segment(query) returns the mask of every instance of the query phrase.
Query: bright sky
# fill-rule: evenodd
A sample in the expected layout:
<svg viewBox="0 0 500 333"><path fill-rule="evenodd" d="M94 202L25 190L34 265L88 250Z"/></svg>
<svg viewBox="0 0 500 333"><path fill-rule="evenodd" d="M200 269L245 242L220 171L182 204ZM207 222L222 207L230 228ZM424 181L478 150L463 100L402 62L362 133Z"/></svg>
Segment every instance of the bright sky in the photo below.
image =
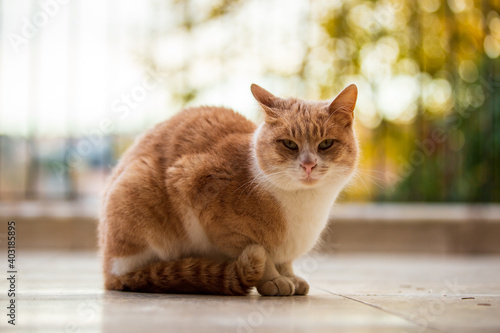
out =
<svg viewBox="0 0 500 333"><path fill-rule="evenodd" d="M303 14L307 9L308 1L264 0L245 1L245 7L230 18L225 18L187 37L180 32L171 32L157 45L147 45L151 28L173 26L178 19L168 11L157 12L153 1L85 0L63 1L67 3L44 8L37 6L30 9L30 1L0 1L0 134L57 136L71 134L84 135L100 126L103 119L110 119L117 132L136 132L177 112L180 107L169 100L167 90L179 83L179 78L164 76L156 79L144 73L144 67L137 59L137 54L147 48L162 66L173 67L191 59L197 60L187 78L191 86L202 89L200 94L191 104L211 104L231 107L251 118L256 119L257 108L248 88L252 82L258 83L277 95L306 97L299 84L291 79L289 84L265 74L269 67L285 74L299 67L303 52L302 44L307 33ZM414 102L418 87L414 78L407 76L394 77L388 76L383 89L372 93L371 86L362 77L352 78L360 88L359 111L368 126L376 113L375 104L390 119L396 119ZM374 75L384 67L383 60L388 54L380 54L380 46L368 52L362 69L368 75ZM222 63L216 54L228 44L234 49L224 51L234 55ZM242 38L244 31L251 31L249 39ZM198 0L200 8L209 0Z"/></svg>
<svg viewBox="0 0 500 333"><path fill-rule="evenodd" d="M97 126L100 120L111 115L111 104L122 93L126 93L143 78L143 69L138 62L134 61L132 54L135 38L126 39L127 32L145 8L129 6L113 8L112 1L106 9L100 1L88 0L60 4L59 8L51 7L51 11L38 7L29 9L28 2L11 2L3 1L2 16L0 97L0 132L27 135L31 125L36 128L35 133L47 135L57 135L66 134L70 131L79 133ZM41 28L36 28L37 18L42 20L38 24ZM120 22L131 22L129 27ZM130 2L130 4L141 4L144 2ZM148 96L148 100L152 100L156 96ZM19 39L24 42L16 44Z"/></svg>

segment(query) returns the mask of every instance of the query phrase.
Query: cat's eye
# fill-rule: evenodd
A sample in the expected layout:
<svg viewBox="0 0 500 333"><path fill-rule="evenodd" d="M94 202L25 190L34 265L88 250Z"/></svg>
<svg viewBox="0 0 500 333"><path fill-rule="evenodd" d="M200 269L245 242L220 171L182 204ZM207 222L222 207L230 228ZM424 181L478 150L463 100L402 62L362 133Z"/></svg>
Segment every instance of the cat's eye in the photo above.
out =
<svg viewBox="0 0 500 333"><path fill-rule="evenodd" d="M297 144L293 141L292 140L284 139L285 140L282 140L284 145L286 145L284 146L290 149L293 150L299 149L298 148Z"/></svg>
<svg viewBox="0 0 500 333"><path fill-rule="evenodd" d="M334 141L333 139L326 139L321 142L318 147L321 150L325 150L329 148L333 145Z"/></svg>

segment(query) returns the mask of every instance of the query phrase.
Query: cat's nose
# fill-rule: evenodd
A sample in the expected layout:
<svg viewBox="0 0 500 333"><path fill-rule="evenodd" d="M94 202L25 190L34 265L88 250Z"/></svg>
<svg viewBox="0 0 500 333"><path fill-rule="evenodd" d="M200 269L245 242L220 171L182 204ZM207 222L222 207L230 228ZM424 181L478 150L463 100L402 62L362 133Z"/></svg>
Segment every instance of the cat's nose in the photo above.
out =
<svg viewBox="0 0 500 333"><path fill-rule="evenodd" d="M301 167L305 170L308 175L310 175L311 174L313 169L317 166L317 164L314 160L314 162L311 161L310 163L309 161L307 162L301 163Z"/></svg>

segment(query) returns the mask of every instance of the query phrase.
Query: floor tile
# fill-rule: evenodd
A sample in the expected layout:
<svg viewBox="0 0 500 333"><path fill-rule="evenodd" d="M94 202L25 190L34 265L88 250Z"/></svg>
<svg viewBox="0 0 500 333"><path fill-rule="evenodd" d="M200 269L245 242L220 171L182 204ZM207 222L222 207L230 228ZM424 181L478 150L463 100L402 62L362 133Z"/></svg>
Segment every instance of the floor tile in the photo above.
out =
<svg viewBox="0 0 500 333"><path fill-rule="evenodd" d="M311 282L311 293L307 296L285 297L262 297L254 293L245 297L186 295L170 295L103 291L99 257L93 252L23 252L18 255L19 272L18 276L17 323L15 330L3 320L0 324L1 331L33 332L218 332L436 332L499 331L499 285L494 276L499 276L500 257L455 257L451 258L389 255L383 256L358 255L310 256L300 260L295 267ZM0 297L2 305L8 301L4 292ZM6 289L6 281L1 281L0 288Z"/></svg>

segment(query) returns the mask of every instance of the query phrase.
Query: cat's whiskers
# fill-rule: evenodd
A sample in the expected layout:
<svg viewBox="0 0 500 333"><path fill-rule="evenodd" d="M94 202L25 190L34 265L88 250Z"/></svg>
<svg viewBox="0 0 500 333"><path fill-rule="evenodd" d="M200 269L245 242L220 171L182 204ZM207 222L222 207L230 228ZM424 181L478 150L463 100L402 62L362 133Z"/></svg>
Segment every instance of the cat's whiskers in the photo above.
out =
<svg viewBox="0 0 500 333"><path fill-rule="evenodd" d="M236 189L233 193L237 191L242 187L245 186L242 190L238 198L237 203L241 198L241 197L246 191L257 179L260 175L257 175L251 180L247 182L246 182Z"/></svg>
<svg viewBox="0 0 500 333"><path fill-rule="evenodd" d="M367 184L367 180L370 184L373 184L378 187L382 189L384 189L384 188L379 182L385 183L388 182L384 179L376 177L365 172L363 171L368 171L379 172L381 171L374 170L370 170L356 169L353 174L353 176L363 184L363 186L367 192L368 193L370 192L369 187Z"/></svg>
<svg viewBox="0 0 500 333"><path fill-rule="evenodd" d="M250 196L256 189L268 191L273 188L276 188L276 185L272 182L257 182L247 195ZM243 193L239 195L241 196Z"/></svg>
<svg viewBox="0 0 500 333"><path fill-rule="evenodd" d="M329 184L333 185L343 181L346 177L349 174L353 173L353 169L348 167L342 167L336 166L332 169L333 173L331 176L325 177L325 181Z"/></svg>
<svg viewBox="0 0 500 333"><path fill-rule="evenodd" d="M233 194L244 186L246 186L244 190L241 192L244 192L248 186L245 185L248 185L246 184L251 185L251 183L255 181L260 175L259 174L255 176L255 177L248 181L244 183L231 193Z"/></svg>
<svg viewBox="0 0 500 333"><path fill-rule="evenodd" d="M360 180L361 180L361 181L363 184L365 188L366 192L370 193L369 192L369 190L365 182L360 175L356 172L354 173L354 177L355 177Z"/></svg>
<svg viewBox="0 0 500 333"><path fill-rule="evenodd" d="M386 173L377 170L373 170L357 169L357 172L372 179L374 179L379 181L383 183L387 183ZM381 178L370 174L370 172L376 172L380 173L383 177Z"/></svg>
<svg viewBox="0 0 500 333"><path fill-rule="evenodd" d="M257 182L258 178L263 176L266 177L273 177L280 174L288 172L285 170L280 170L280 171L269 173L271 174L257 174L254 178L249 181L246 182L237 188L233 193L245 186L241 191L240 195L238 198L238 202L240 199L244 192L245 193L248 188L255 184L254 188L246 195L250 195L253 192L258 188L260 187L273 185L272 182Z"/></svg>

